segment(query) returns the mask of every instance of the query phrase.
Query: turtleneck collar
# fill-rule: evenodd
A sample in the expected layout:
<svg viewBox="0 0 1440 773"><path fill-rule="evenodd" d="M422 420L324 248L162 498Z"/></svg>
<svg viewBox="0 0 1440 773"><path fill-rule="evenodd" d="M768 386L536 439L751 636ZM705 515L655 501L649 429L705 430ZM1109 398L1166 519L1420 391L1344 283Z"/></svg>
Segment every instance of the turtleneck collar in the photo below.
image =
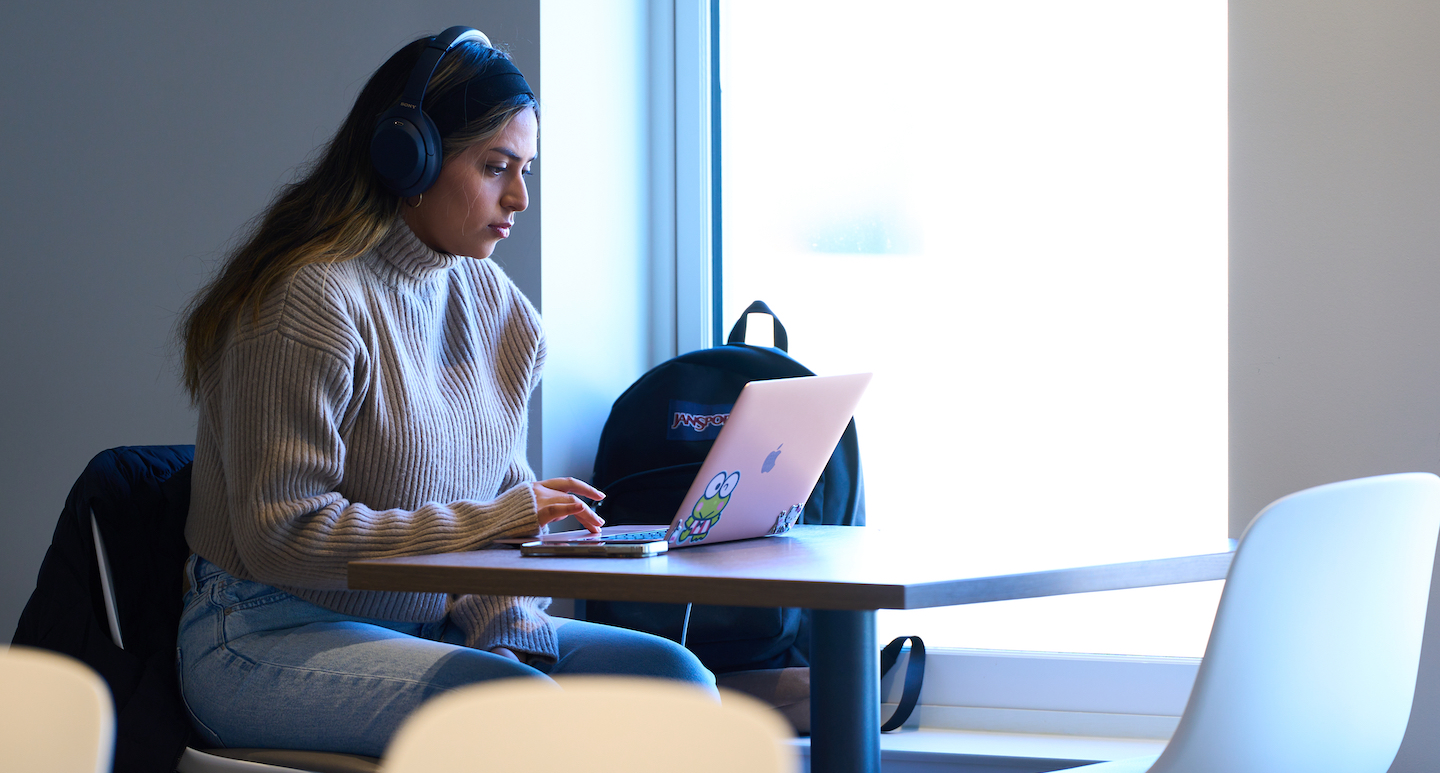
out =
<svg viewBox="0 0 1440 773"><path fill-rule="evenodd" d="M385 279L398 284L416 283L425 284L442 272L454 267L465 258L434 250L422 243L402 219L398 219L390 231L376 247L373 253L376 259L372 263Z"/></svg>

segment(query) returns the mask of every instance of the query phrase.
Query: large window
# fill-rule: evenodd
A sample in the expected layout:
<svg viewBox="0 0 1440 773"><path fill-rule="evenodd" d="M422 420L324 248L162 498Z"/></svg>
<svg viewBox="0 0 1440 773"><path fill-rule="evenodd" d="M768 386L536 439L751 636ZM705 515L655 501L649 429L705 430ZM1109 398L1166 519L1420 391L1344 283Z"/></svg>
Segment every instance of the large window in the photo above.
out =
<svg viewBox="0 0 1440 773"><path fill-rule="evenodd" d="M1062 550L1086 564L1224 549L1227 501L1226 5L1224 0L894 0L885 4L804 0L720 0L720 317L728 324L754 298L768 301L790 331L791 353L820 374L871 371L877 374L856 418L863 446L870 525L994 545L994 550ZM1195 656L1203 652L1219 582L881 615L881 634L918 633L941 646Z"/></svg>

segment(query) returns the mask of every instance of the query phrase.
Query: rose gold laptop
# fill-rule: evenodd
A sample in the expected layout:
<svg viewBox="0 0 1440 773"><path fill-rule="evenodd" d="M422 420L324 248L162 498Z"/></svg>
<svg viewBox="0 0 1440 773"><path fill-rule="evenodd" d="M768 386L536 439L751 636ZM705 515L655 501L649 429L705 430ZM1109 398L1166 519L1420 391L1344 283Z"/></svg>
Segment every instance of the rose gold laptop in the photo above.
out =
<svg viewBox="0 0 1440 773"><path fill-rule="evenodd" d="M664 540L670 549L782 534L796 524L813 489L848 424L872 374L801 377L749 382L742 390L672 521L668 524L604 527L598 536L582 529L532 538L544 542L588 542Z"/></svg>

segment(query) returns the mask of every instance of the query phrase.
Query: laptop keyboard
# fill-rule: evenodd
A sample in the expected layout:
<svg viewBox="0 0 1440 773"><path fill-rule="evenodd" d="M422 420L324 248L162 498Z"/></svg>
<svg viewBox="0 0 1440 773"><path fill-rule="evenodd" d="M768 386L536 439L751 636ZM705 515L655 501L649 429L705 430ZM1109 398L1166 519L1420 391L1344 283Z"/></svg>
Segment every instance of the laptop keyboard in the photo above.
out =
<svg viewBox="0 0 1440 773"><path fill-rule="evenodd" d="M608 535L594 535L578 538L571 541L594 541L611 540L644 541L664 540L669 527L655 530L638 532L630 532Z"/></svg>

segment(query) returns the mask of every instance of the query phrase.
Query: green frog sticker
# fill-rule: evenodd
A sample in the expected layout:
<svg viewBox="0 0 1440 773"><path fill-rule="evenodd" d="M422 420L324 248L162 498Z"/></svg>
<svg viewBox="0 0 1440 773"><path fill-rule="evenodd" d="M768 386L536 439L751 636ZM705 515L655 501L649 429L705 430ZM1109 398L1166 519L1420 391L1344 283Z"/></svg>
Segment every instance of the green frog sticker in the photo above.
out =
<svg viewBox="0 0 1440 773"><path fill-rule="evenodd" d="M740 479L740 471L728 473L723 470L714 476L706 486L703 494L683 521L680 529L675 536L676 544L703 541L720 517Z"/></svg>

